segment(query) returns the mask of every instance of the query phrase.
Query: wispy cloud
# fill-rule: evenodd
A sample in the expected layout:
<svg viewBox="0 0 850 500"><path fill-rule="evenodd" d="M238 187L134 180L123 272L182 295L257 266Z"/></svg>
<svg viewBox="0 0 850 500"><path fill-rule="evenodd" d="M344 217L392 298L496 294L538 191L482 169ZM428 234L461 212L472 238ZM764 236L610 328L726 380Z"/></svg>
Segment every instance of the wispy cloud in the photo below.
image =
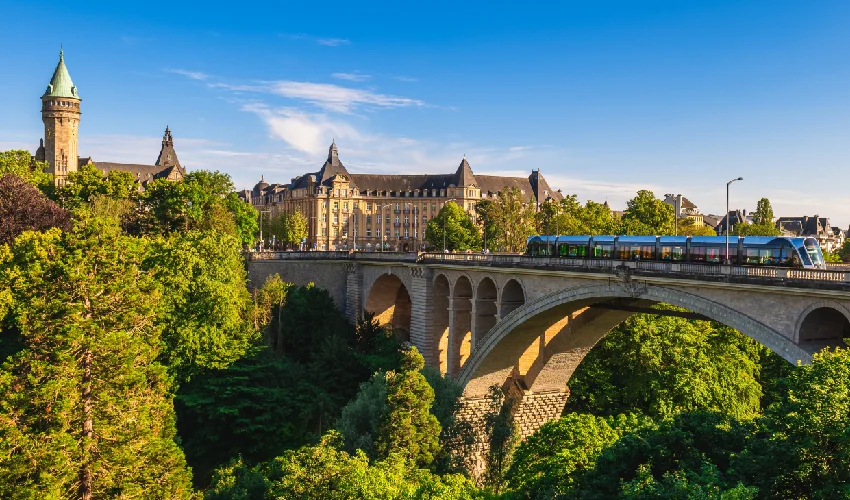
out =
<svg viewBox="0 0 850 500"><path fill-rule="evenodd" d="M393 108L419 106L426 105L421 100L378 93L367 90L355 89L332 84L290 81L285 81L262 82L255 85L211 83L210 87L221 88L238 92L259 92L268 93L291 99L301 100L317 106L325 110L340 113L351 113L355 108L363 106L370 107Z"/></svg>
<svg viewBox="0 0 850 500"><path fill-rule="evenodd" d="M346 39L336 38L320 38L316 40L317 44L328 46L334 46L345 45L350 44L350 41Z"/></svg>
<svg viewBox="0 0 850 500"><path fill-rule="evenodd" d="M241 109L257 115L264 121L272 138L282 140L294 149L303 153L315 153L322 150L326 145L328 138L337 138L348 139L353 142L362 141L367 139L352 126L340 120L335 119L323 114L310 114L296 109L288 108L272 109L263 104L246 104Z"/></svg>
<svg viewBox="0 0 850 500"><path fill-rule="evenodd" d="M357 72L352 73L333 73L331 76L334 78L351 81L358 82L362 82L370 79L371 75L364 74Z"/></svg>
<svg viewBox="0 0 850 500"><path fill-rule="evenodd" d="M417 78L413 77L400 75L391 77L398 81L405 82L417 82L418 80Z"/></svg>
<svg viewBox="0 0 850 500"><path fill-rule="evenodd" d="M183 69L165 69L164 71L171 73L180 75L188 78L194 80L204 81L209 79L210 75L202 72L196 71L191 71Z"/></svg>
<svg viewBox="0 0 850 500"><path fill-rule="evenodd" d="M305 34L299 34L283 33L278 36L295 40L303 40L325 46L334 47L342 45L347 45L351 43L350 40L342 38L324 37L318 37Z"/></svg>

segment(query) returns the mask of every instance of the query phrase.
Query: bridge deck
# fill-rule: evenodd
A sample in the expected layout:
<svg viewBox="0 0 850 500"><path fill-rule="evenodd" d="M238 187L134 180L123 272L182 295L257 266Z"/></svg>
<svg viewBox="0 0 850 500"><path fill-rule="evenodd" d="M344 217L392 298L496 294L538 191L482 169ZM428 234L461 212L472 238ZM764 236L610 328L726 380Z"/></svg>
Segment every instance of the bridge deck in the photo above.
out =
<svg viewBox="0 0 850 500"><path fill-rule="evenodd" d="M271 260L333 260L337 261L419 263L483 267L532 269L539 270L586 272L617 275L626 274L634 276L664 276L680 279L693 279L705 281L749 283L799 288L812 288L850 291L850 270L833 269L819 270L776 267L707 264L680 262L628 261L601 259L531 257L520 255L492 254L412 253L390 252L350 252L313 251L309 252L255 252L246 254L250 261Z"/></svg>

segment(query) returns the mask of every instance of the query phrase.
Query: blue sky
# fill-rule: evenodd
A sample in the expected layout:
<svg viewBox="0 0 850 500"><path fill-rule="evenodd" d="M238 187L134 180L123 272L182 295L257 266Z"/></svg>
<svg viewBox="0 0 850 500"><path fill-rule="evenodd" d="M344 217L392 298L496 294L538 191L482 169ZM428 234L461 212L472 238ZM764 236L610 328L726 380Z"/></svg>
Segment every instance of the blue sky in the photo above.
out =
<svg viewBox="0 0 850 500"><path fill-rule="evenodd" d="M63 44L70 73L83 98L79 153L101 161L154 162L165 125L171 126L178 154L186 167L218 169L230 173L239 189L250 187L261 177L281 182L321 166L332 138L336 138L343 163L353 172L452 172L465 153L475 172L524 175L539 167L550 183L568 193L622 207L637 189L684 194L706 213L723 213L726 181L740 175L746 180L733 186L732 206L753 210L759 197L769 196L778 215L820 215L846 228L850 221L850 1L594 1L545 3L527 2L203 2L25 2L5 0L0 7L5 28L0 33L0 148L23 147L33 151L43 133L38 102L57 62L59 44Z"/></svg>

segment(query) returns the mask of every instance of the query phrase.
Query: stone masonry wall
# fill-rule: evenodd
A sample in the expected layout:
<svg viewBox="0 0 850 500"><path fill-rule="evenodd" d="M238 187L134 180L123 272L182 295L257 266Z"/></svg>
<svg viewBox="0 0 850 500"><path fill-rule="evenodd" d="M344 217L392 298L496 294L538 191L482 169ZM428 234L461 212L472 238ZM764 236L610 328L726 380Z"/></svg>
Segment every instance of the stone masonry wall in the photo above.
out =
<svg viewBox="0 0 850 500"><path fill-rule="evenodd" d="M521 440L525 440L547 422L559 418L570 395L568 387L561 391L538 393L523 389L511 379L503 388L506 399L514 398L513 418ZM486 422L487 413L498 412L499 408L493 407L491 397L462 397L457 416L461 421L469 423L473 430L476 440L471 450L473 467L472 473L474 478L481 479L485 471L485 459L489 446L487 441Z"/></svg>
<svg viewBox="0 0 850 500"><path fill-rule="evenodd" d="M302 286L312 282L318 287L327 290L341 311L347 313L348 262L318 261L303 262L293 261L270 261L257 260L248 262L249 289L260 288L267 278L277 273L286 282L290 282Z"/></svg>

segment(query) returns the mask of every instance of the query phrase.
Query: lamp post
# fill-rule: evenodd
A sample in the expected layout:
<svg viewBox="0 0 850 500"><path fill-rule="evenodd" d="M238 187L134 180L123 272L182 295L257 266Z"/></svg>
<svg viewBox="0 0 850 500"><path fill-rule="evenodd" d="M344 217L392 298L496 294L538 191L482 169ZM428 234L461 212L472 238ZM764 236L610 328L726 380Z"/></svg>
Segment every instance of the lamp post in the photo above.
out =
<svg viewBox="0 0 850 500"><path fill-rule="evenodd" d="M443 252L445 255L446 251L446 225L447 213L444 214L443 225Z"/></svg>
<svg viewBox="0 0 850 500"><path fill-rule="evenodd" d="M729 258L729 229L730 225L729 208L729 193L730 185L734 182L743 180L743 177L738 177L727 182L726 213L725 236L725 247L726 245L725 263L730 265L731 261Z"/></svg>
<svg viewBox="0 0 850 500"><path fill-rule="evenodd" d="M263 214L266 213L272 214L270 210L261 210L260 212L259 210L260 216L260 242L261 247L264 246L263 231L263 218L264 220Z"/></svg>

